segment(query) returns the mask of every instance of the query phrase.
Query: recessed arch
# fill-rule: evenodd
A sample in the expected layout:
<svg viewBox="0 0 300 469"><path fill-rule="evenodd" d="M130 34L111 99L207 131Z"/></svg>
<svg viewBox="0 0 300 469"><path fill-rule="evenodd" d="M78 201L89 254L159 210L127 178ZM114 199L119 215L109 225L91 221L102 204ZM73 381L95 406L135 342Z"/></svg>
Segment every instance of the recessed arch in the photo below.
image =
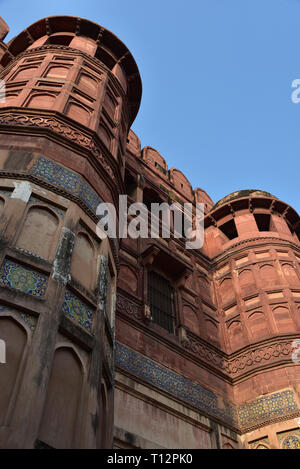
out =
<svg viewBox="0 0 300 469"><path fill-rule="evenodd" d="M281 333L291 332L295 329L295 325L293 321L288 307L286 306L277 306L272 310L278 332Z"/></svg>
<svg viewBox="0 0 300 469"><path fill-rule="evenodd" d="M240 321L236 319L236 320L231 321L227 327L229 342L232 350L234 350L238 348L241 348L244 344L244 336L243 329L242 325Z"/></svg>
<svg viewBox="0 0 300 469"><path fill-rule="evenodd" d="M26 217L17 241L17 246L34 253L45 259L50 260L54 257L54 250L57 243L56 236L59 223L59 219L55 212L54 212L47 207L40 205L32 205L28 210Z"/></svg>
<svg viewBox="0 0 300 469"><path fill-rule="evenodd" d="M269 335L269 331L270 333L267 321L265 315L262 311L255 311L251 313L250 313L248 317L249 326L251 331L252 337L254 339L260 339Z"/></svg>
<svg viewBox="0 0 300 469"><path fill-rule="evenodd" d="M39 439L54 448L61 449L70 449L74 447L74 439L76 431L78 427L77 423L80 412L81 399L83 383L83 370L80 358L73 348L69 347L60 347L55 350L47 391L47 394L41 423L39 433Z"/></svg>
<svg viewBox="0 0 300 469"><path fill-rule="evenodd" d="M95 248L93 243L90 237L87 233L83 231L79 231L76 237L75 243L72 256L71 269L71 275L82 285L89 290L93 289L95 285L95 275L96 263Z"/></svg>
<svg viewBox="0 0 300 469"><path fill-rule="evenodd" d="M33 93L29 98L27 105L27 107L34 108L51 109L53 106L56 99L56 95L55 94L43 93Z"/></svg>
<svg viewBox="0 0 300 469"><path fill-rule="evenodd" d="M0 323L1 339L5 342L6 354L6 364L1 364L0 383L1 394L0 405L0 426L5 424L11 400L18 390L16 389L18 377L21 370L21 366L23 359L28 338L28 334L25 328L17 321L12 316L0 316Z"/></svg>
<svg viewBox="0 0 300 469"><path fill-rule="evenodd" d="M227 277L223 279L222 280L219 285L219 291L222 303L223 304L229 303L229 302L234 300L235 298L235 294L231 277Z"/></svg>
<svg viewBox="0 0 300 469"><path fill-rule="evenodd" d="M299 278L295 269L292 265L288 263L284 263L283 265L282 263L282 270L284 274L285 280L286 278L287 283L292 284L298 284L299 282Z"/></svg>

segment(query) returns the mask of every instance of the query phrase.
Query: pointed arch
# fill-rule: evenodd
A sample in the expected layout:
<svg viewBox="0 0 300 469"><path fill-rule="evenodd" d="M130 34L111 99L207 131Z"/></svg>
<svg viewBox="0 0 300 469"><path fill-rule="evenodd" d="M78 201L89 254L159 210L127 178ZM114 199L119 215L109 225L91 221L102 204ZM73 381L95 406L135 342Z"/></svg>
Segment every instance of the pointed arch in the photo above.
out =
<svg viewBox="0 0 300 469"><path fill-rule="evenodd" d="M259 311L256 311L251 313L248 317L249 326L250 328L253 339L260 339L269 335L269 331L270 333L267 321L263 312Z"/></svg>
<svg viewBox="0 0 300 469"><path fill-rule="evenodd" d="M241 322L238 320L233 320L228 326L227 330L228 332L228 336L232 351L242 347L244 344L244 337L243 328Z"/></svg>
<svg viewBox="0 0 300 469"><path fill-rule="evenodd" d="M83 381L83 370L80 358L73 348L67 347L60 347L56 349L53 360L51 373L48 385L47 394L41 423L39 433L39 439L54 448L61 449L71 449L74 444L74 438L78 420L80 409Z"/></svg>
<svg viewBox="0 0 300 469"><path fill-rule="evenodd" d="M17 246L34 253L47 260L52 260L54 256L54 252L57 241L56 235L59 224L59 220L56 214L46 206L34 205L29 208L24 223L17 241Z"/></svg>
<svg viewBox="0 0 300 469"><path fill-rule="evenodd" d="M71 275L84 287L89 290L93 289L95 285L95 273L96 263L95 248L93 242L90 237L86 232L80 231L77 235L74 247L72 256L71 269Z"/></svg>
<svg viewBox="0 0 300 469"><path fill-rule="evenodd" d="M6 419L12 397L16 392L16 387L18 376L21 370L21 365L27 343L28 337L26 329L12 317L5 316L1 316L0 321L1 339L5 342L6 354L6 364L1 364L0 383L1 394L0 405L0 426L5 424Z"/></svg>

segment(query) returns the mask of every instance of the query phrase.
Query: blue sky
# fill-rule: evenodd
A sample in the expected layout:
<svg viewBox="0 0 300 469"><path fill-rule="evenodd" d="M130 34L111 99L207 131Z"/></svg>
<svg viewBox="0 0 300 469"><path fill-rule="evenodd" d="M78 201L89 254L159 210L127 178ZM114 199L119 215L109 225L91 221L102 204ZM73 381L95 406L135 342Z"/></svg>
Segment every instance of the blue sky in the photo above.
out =
<svg viewBox="0 0 300 469"><path fill-rule="evenodd" d="M291 102L292 81L300 77L300 0L106 0L54 0L50 2L10 0L0 0L0 14L11 27L10 38L39 18L57 14L66 14L85 17L100 24L114 32L130 49L139 67L143 84L143 96L140 110L132 129L140 136L142 146L151 145L165 157L170 167L176 167L183 171L194 187L203 187L215 201L231 192L240 189L255 188L268 191L290 204L300 213L299 178L300 126L300 105Z"/></svg>

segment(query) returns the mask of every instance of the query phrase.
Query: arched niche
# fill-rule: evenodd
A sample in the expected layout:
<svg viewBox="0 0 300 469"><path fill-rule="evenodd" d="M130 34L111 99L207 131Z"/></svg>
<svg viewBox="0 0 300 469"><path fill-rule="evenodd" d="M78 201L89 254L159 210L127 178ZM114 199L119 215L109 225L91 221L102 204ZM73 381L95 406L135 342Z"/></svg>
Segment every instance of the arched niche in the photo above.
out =
<svg viewBox="0 0 300 469"><path fill-rule="evenodd" d="M57 78L66 78L68 74L70 68L66 66L58 65L60 66L51 66L47 72L46 75L46 77Z"/></svg>
<svg viewBox="0 0 300 469"><path fill-rule="evenodd" d="M56 94L40 93L34 93L29 99L27 106L31 108L51 109L54 103L56 98Z"/></svg>
<svg viewBox="0 0 300 469"><path fill-rule="evenodd" d="M59 221L57 216L47 208L39 206L33 206L28 211L17 242L17 246L32 252L45 259L52 260L54 256L54 250L57 244L56 237Z"/></svg>
<svg viewBox="0 0 300 469"><path fill-rule="evenodd" d="M199 320L197 314L190 306L186 305L183 306L183 311L184 323L191 331L198 335L200 334L199 325Z"/></svg>
<svg viewBox="0 0 300 469"><path fill-rule="evenodd" d="M256 286L255 287L255 282L253 274L251 270L249 269L245 269L239 273L239 281L242 295L245 296L254 290Z"/></svg>
<svg viewBox="0 0 300 469"><path fill-rule="evenodd" d="M47 392L42 419L39 432L39 439L50 446L57 449L69 449L74 447L74 436L79 427L78 416L79 418L82 391L83 381L83 370L81 362L78 356L72 348L68 347L60 347L55 352Z"/></svg>
<svg viewBox="0 0 300 469"><path fill-rule="evenodd" d="M224 443L223 448L223 449L228 450L233 450L234 448L231 444L227 442L228 443Z"/></svg>
<svg viewBox="0 0 300 469"><path fill-rule="evenodd" d="M228 326L228 330L227 328L229 341L231 348L233 350L240 348L244 345L244 337L242 325L240 321L238 320L233 320Z"/></svg>
<svg viewBox="0 0 300 469"><path fill-rule="evenodd" d="M93 289L95 285L95 272L96 264L95 249L93 243L88 235L84 232L79 232L76 238L72 256L71 269L71 275L84 287L89 290Z"/></svg>
<svg viewBox="0 0 300 469"><path fill-rule="evenodd" d="M282 333L291 332L295 330L295 325L293 321L288 307L282 306L278 306L274 308L273 309L273 314L277 329L279 333Z"/></svg>
<svg viewBox="0 0 300 469"><path fill-rule="evenodd" d="M219 331L217 323L209 319L206 319L205 322L207 336L208 340L216 345L219 345Z"/></svg>
<svg viewBox="0 0 300 469"><path fill-rule="evenodd" d="M124 290L130 292L128 293L136 294L138 290L138 279L136 274L132 268L126 265L121 265L118 278L118 286L119 286Z"/></svg>
<svg viewBox="0 0 300 469"><path fill-rule="evenodd" d="M107 128L101 123L99 126L98 134L102 141L110 151L111 148L112 137L111 135Z"/></svg>
<svg viewBox="0 0 300 469"><path fill-rule="evenodd" d="M19 69L13 77L12 80L15 81L24 80L28 80L33 77L36 76L37 76L38 68L37 66L26 66L28 67L23 67Z"/></svg>
<svg viewBox="0 0 300 469"><path fill-rule="evenodd" d="M290 264L287 263L282 265L282 269L287 283L292 285L299 284L299 278L295 269L291 264Z"/></svg>
<svg viewBox="0 0 300 469"><path fill-rule="evenodd" d="M6 364L0 364L1 369L0 376L0 388L1 392L0 407L0 426L5 424L5 422L11 399L14 394L18 375L20 371L20 367L24 353L25 348L27 341L27 334L25 329L11 317L0 317L0 338L5 342L6 354Z"/></svg>
<svg viewBox="0 0 300 469"><path fill-rule="evenodd" d="M86 126L88 126L90 118L91 113L90 112L87 108L76 102L72 101L70 101L67 106L66 111L66 115L71 118L77 121Z"/></svg>
<svg viewBox="0 0 300 469"><path fill-rule="evenodd" d="M202 298L205 298L214 304L213 291L210 281L203 276L199 274L198 279L198 289L200 294Z"/></svg>
<svg viewBox="0 0 300 469"><path fill-rule="evenodd" d="M223 279L219 286L219 290L222 303L223 304L225 304L235 299L235 295L232 280L231 278L227 277L228 278Z"/></svg>
<svg viewBox="0 0 300 469"><path fill-rule="evenodd" d="M90 94L95 95L97 91L98 87L99 84L97 79L85 73L81 73L78 80L78 84L80 87L81 88L86 89L86 91Z"/></svg>
<svg viewBox="0 0 300 469"><path fill-rule="evenodd" d="M263 285L267 287L271 287L277 285L278 283L278 276L275 267L270 264L266 264L262 266L261 265L260 270L261 278L263 282Z"/></svg>
<svg viewBox="0 0 300 469"><path fill-rule="evenodd" d="M260 339L269 335L269 328L264 313L260 311L256 311L251 313L248 317L249 326L251 331L252 337L254 339Z"/></svg>

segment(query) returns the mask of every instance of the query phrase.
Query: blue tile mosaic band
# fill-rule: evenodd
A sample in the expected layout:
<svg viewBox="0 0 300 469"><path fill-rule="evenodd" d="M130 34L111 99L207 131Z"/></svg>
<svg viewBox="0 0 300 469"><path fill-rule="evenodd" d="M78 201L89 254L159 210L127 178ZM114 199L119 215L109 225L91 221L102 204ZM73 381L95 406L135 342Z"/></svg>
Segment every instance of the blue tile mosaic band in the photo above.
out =
<svg viewBox="0 0 300 469"><path fill-rule="evenodd" d="M78 174L60 165L41 156L39 156L30 171L30 173L38 176L53 184L58 187L60 187L68 191L72 194L78 196L95 214L98 205L102 202L101 198L98 195L84 179Z"/></svg>
<svg viewBox="0 0 300 469"><path fill-rule="evenodd" d="M268 395L251 401L239 406L233 404L225 401L224 406L220 406L221 401L217 395L194 382L165 367L117 342L115 349L115 365L128 372L166 392L179 399L191 404L207 414L220 418L225 422L233 425L241 430L259 426L264 423L284 416L285 417L295 415L298 409L294 394L292 390L286 390Z"/></svg>
<svg viewBox="0 0 300 469"><path fill-rule="evenodd" d="M29 329L33 332L35 330L37 322L37 318L36 317L26 313L15 310L6 306L0 306L0 313L5 313L1 315L3 316L6 312L9 313L17 318L27 325Z"/></svg>
<svg viewBox="0 0 300 469"><path fill-rule="evenodd" d="M171 370L157 363L119 343L116 343L115 356L115 365L133 374L151 384L169 393L173 396L189 403L203 411L209 414L220 418L231 424L237 424L236 413L235 407L228 403L224 408L220 408L218 404L218 398L214 393L193 382Z"/></svg>
<svg viewBox="0 0 300 469"><path fill-rule="evenodd" d="M64 302L62 308L64 314L84 328L90 333L92 333L93 310L83 302L69 290L65 290L65 297Z"/></svg>
<svg viewBox="0 0 300 469"><path fill-rule="evenodd" d="M267 396L263 396L247 403L240 405L238 409L239 421L241 427L248 427L269 419L270 418L275 419L278 417L285 416L297 411L298 409L294 394L291 390L286 390L281 392L277 392Z"/></svg>
<svg viewBox="0 0 300 469"><path fill-rule="evenodd" d="M18 290L36 297L40 297L44 296L46 290L47 284L47 276L43 274L22 265L16 263L7 259L5 259L1 267L0 274L0 284L8 286Z"/></svg>

